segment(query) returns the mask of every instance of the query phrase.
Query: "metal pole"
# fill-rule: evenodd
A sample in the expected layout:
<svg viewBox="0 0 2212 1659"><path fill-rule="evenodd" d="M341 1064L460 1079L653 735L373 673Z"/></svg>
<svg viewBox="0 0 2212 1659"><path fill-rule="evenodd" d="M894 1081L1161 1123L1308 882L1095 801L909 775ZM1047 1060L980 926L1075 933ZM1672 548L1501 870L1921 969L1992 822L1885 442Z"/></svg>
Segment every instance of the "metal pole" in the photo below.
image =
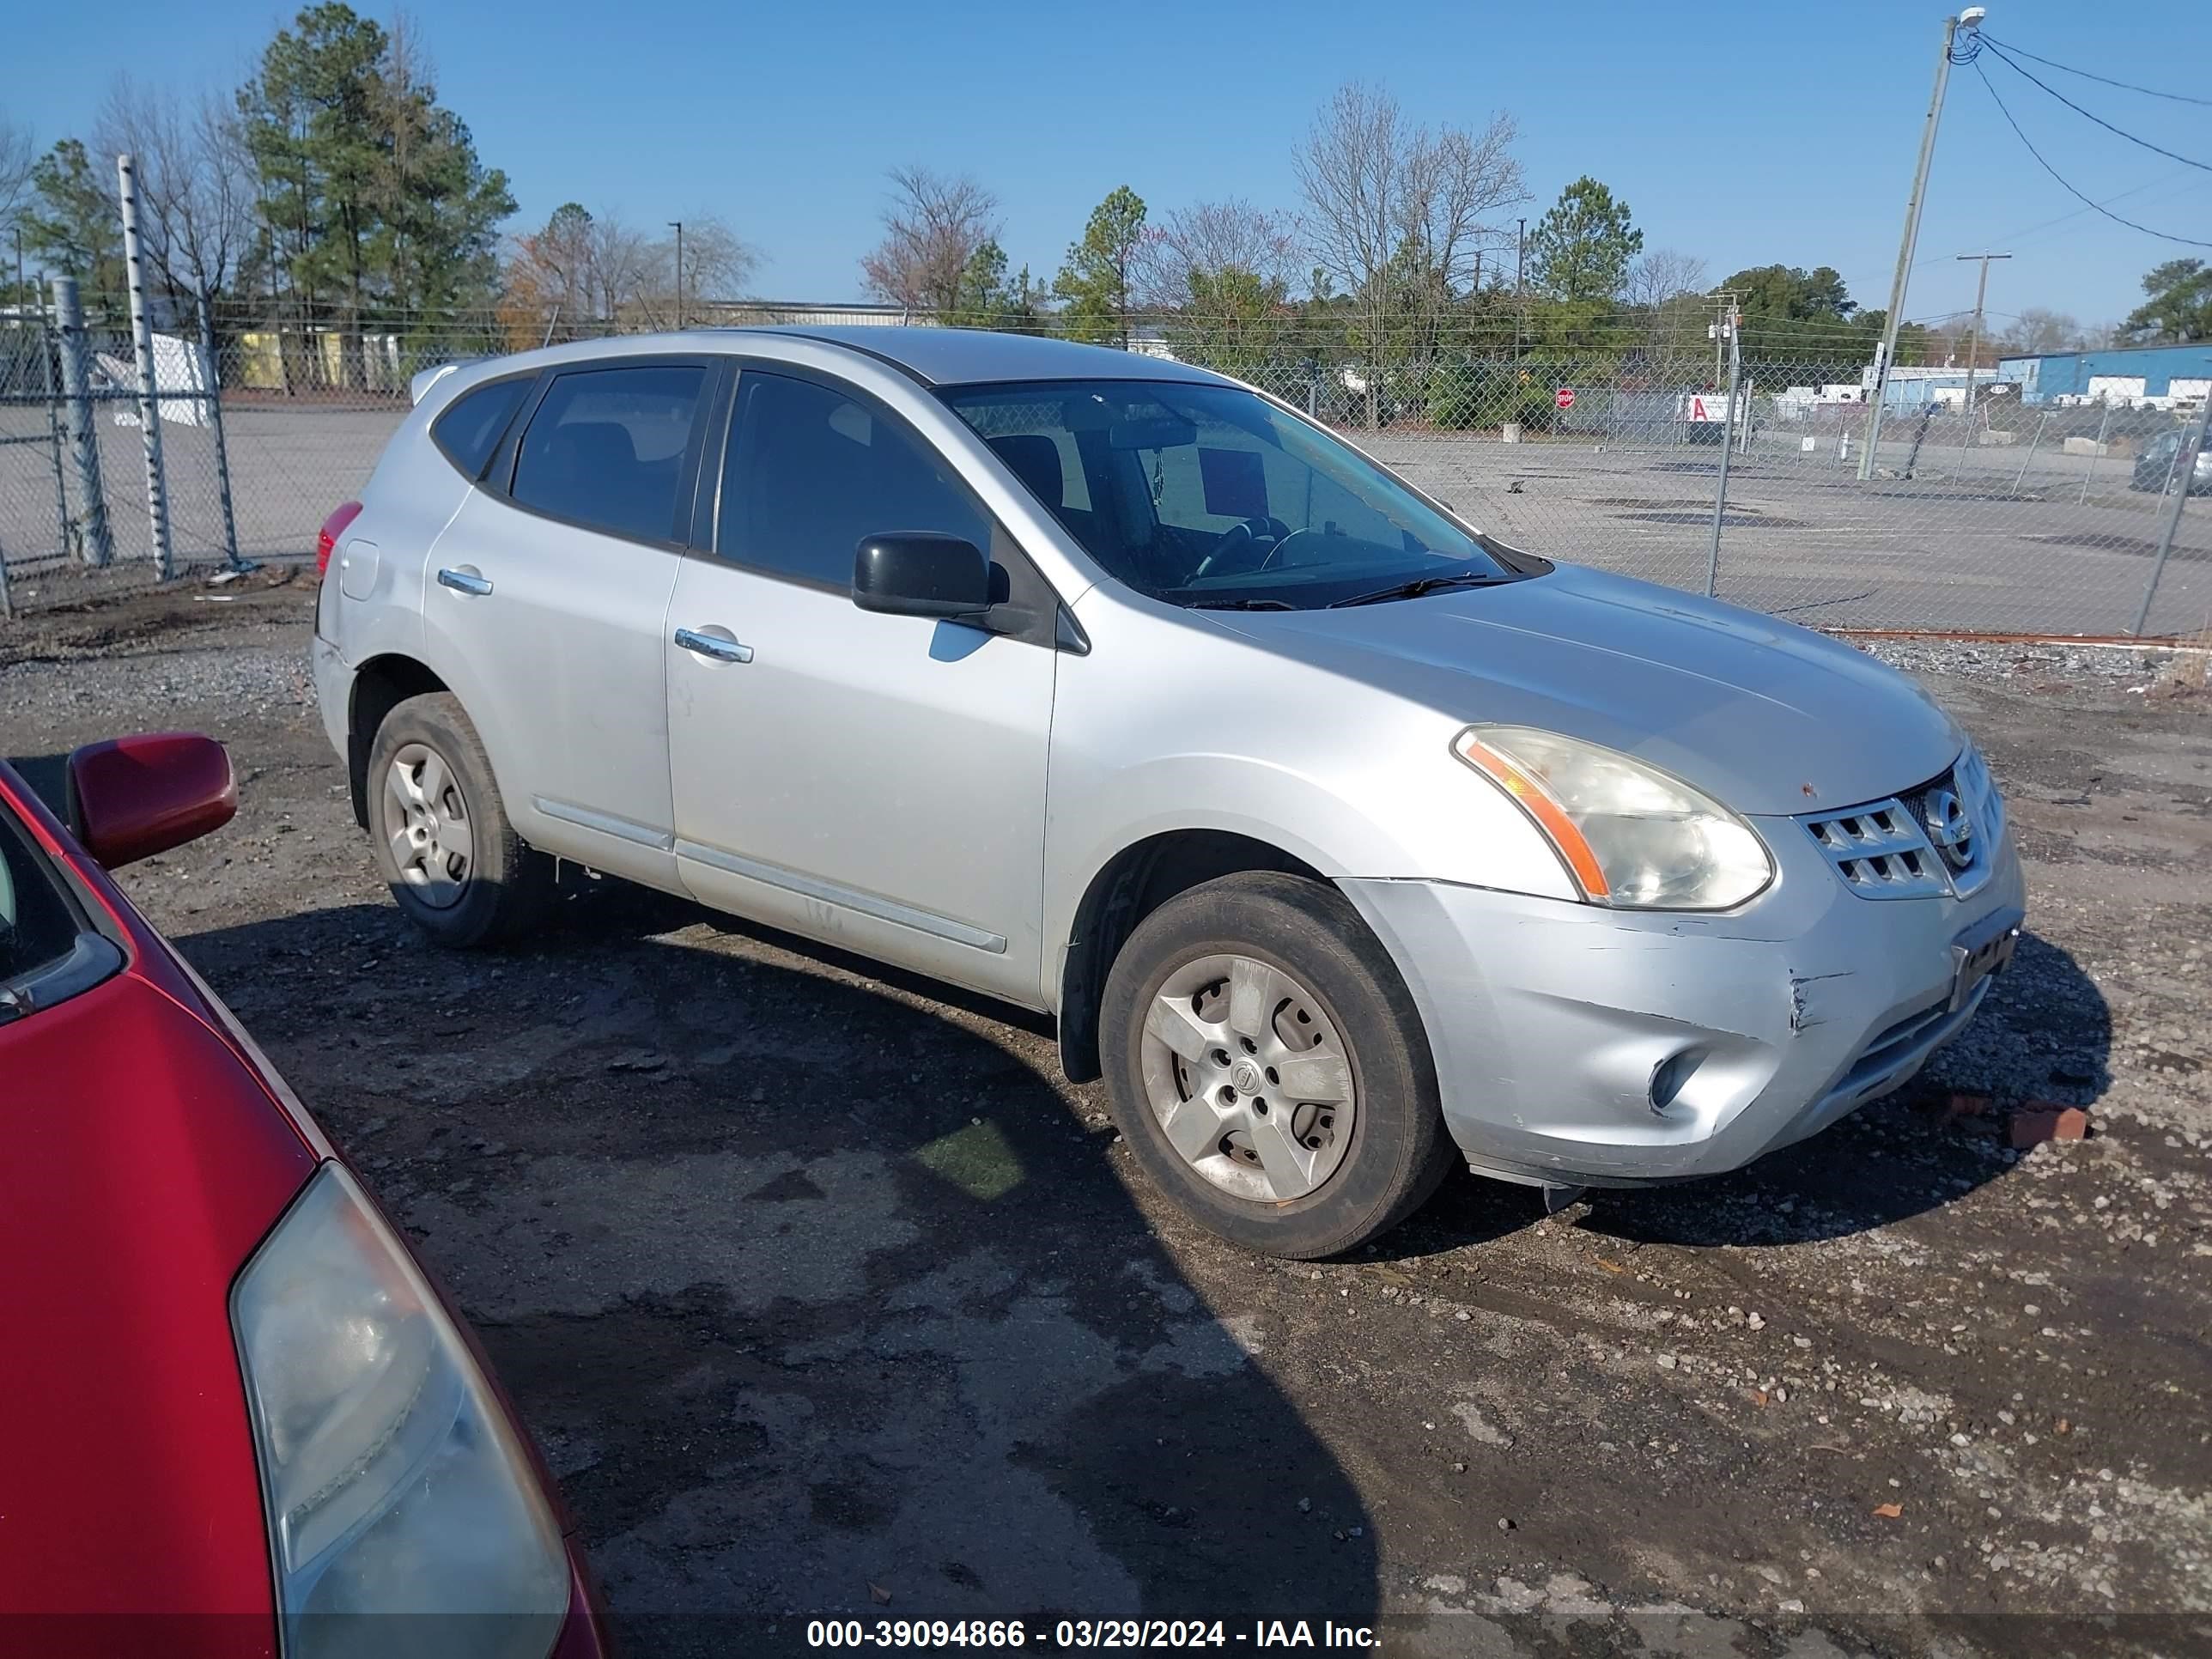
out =
<svg viewBox="0 0 2212 1659"><path fill-rule="evenodd" d="M211 431L228 564L234 569L242 570L252 568L240 556L222 416L219 363L207 299L201 295L197 302L199 342L204 364L203 377L205 387L205 408Z"/></svg>
<svg viewBox="0 0 2212 1659"><path fill-rule="evenodd" d="M1729 342L1729 404L1723 426L1723 441L1711 532L1706 594L1709 599L1717 594L1717 574L1735 419L1735 403L1740 380L1740 313L1732 313L1725 326Z"/></svg>
<svg viewBox="0 0 2212 1659"><path fill-rule="evenodd" d="M675 305L676 326L680 331L684 325L684 295L683 228L682 221L670 222L675 231Z"/></svg>
<svg viewBox="0 0 2212 1659"><path fill-rule="evenodd" d="M53 278L52 287L60 342L60 370L80 501L79 554L86 566L104 567L113 560L112 538L106 508L88 368L86 331L76 278L63 276Z"/></svg>
<svg viewBox="0 0 2212 1659"><path fill-rule="evenodd" d="M1961 25L1959 17L1946 18L1932 95L1926 118L1881 339L1877 351L1865 438L1857 474L1862 481L1871 478L1875 461L1887 377L1894 356L1929 171L1946 91L1955 37Z"/></svg>
<svg viewBox="0 0 2212 1659"><path fill-rule="evenodd" d="M2195 462L2206 441L2208 421L2212 421L2212 408L2208 408L2207 416L2199 417L2193 436L2185 436L2176 454L2180 482L2168 511L2142 605L2130 633L2141 639L2149 616L2153 601L2178 530L2179 524L2195 474Z"/></svg>
<svg viewBox="0 0 2212 1659"><path fill-rule="evenodd" d="M58 331L48 319L46 305L41 301L39 340L40 391L48 417L48 446L56 494L58 550L67 553L70 519L64 452L66 447L60 400L58 395L55 368L51 354L58 346Z"/></svg>
<svg viewBox="0 0 2212 1659"><path fill-rule="evenodd" d="M2012 254L1984 252L1977 256L1956 256L1960 262L1978 259L1980 265L1976 301L1970 333L1969 359L1962 411L1965 418L1965 428L1957 460L1951 473L1954 478L1973 435L1972 424L1976 373L1990 264L1991 260L2009 258Z"/></svg>
<svg viewBox="0 0 2212 1659"><path fill-rule="evenodd" d="M1932 421L1934 406L1931 401L1925 406L1919 423L1916 429L1903 472L1904 478L1909 480L1914 477L1917 468L1917 459Z"/></svg>
<svg viewBox="0 0 2212 1659"><path fill-rule="evenodd" d="M1516 219L1516 319L1515 356L1517 362L1522 352L1525 319L1525 217Z"/></svg>
<svg viewBox="0 0 2212 1659"><path fill-rule="evenodd" d="M2039 444L2040 437L2049 418L2049 411L2045 410L2040 416L2028 451L2015 479L2013 489L2015 495L2020 491L2027 471L2031 465Z"/></svg>
<svg viewBox="0 0 2212 1659"><path fill-rule="evenodd" d="M12 307L19 342L28 332L23 326L22 313L27 300L24 281L23 244L21 226L16 226L15 234L16 261L16 277ZM12 619L15 613L8 577L4 547L0 547L0 617ZM42 387L47 383L45 359L46 337L42 316L39 337ZM67 521L65 495L62 499L57 532L65 537ZM51 436L52 427L52 409L50 397L47 403ZM58 470L57 481L58 485L61 478Z"/></svg>
<svg viewBox="0 0 2212 1659"><path fill-rule="evenodd" d="M127 152L117 157L127 283L138 382L138 408L144 456L151 550L159 578L167 580L174 573L161 445L160 404L137 222L137 189L134 158Z"/></svg>
<svg viewBox="0 0 2212 1659"><path fill-rule="evenodd" d="M2077 505L2085 505L2092 476L2101 456L2111 416L2112 406L2109 399L2105 399L2095 448L2091 454L2084 475Z"/></svg>

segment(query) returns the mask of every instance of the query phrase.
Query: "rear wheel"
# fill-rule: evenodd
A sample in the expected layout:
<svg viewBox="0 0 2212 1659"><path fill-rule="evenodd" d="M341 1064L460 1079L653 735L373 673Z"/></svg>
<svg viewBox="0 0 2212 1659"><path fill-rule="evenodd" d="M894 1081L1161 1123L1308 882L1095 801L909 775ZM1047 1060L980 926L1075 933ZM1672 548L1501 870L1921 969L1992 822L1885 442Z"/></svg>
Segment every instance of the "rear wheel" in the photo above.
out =
<svg viewBox="0 0 2212 1659"><path fill-rule="evenodd" d="M554 860L524 844L510 824L480 739L456 698L441 691L406 699L389 711L372 743L368 775L372 839L377 863L401 910L435 943L458 948L501 942L526 932L541 919L554 890Z"/></svg>
<svg viewBox="0 0 2212 1659"><path fill-rule="evenodd" d="M1101 1025L1109 1093L1118 1127L1150 1177L1198 1221L1232 1241L1263 1254L1303 1260L1339 1254L1386 1231L1425 1200L1453 1164L1427 1042L1395 966L1340 892L1313 881L1273 873L1243 873L1202 884L1171 899L1139 924L1109 973Z"/></svg>

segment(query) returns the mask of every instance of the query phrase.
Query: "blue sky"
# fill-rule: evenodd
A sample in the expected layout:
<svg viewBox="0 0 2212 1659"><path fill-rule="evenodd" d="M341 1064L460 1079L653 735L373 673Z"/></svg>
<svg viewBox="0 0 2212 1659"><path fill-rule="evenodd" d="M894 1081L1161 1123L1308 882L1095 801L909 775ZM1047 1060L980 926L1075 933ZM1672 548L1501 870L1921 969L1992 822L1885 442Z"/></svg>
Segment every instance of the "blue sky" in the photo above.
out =
<svg viewBox="0 0 2212 1659"><path fill-rule="evenodd" d="M1628 201L1647 242L1704 256L1714 279L1749 264L1835 264L1863 305L1884 303L1945 7L1875 0L1849 7L1770 3L1498 5L1468 0L1194 4L1143 0L1112 6L724 3L708 0L532 0L526 6L452 0L416 9L446 101L469 119L486 161L507 170L526 225L571 198L643 223L714 211L763 251L755 290L775 298L859 299L858 258L874 240L886 167L910 161L975 176L1000 195L1010 258L1048 277L1098 198L1127 182L1158 213L1224 195L1294 208L1291 151L1316 108L1342 79L1380 81L1418 118L1477 123L1498 108L1517 117L1533 220L1575 176L1592 173ZM2140 274L2178 249L2081 211L2023 152L1972 70L1954 71L1907 315L1929 319L1972 304L1973 269L1949 256L1989 246L2016 253L1992 273L1991 312L2040 305L2108 322L2136 304ZM46 70L9 76L0 109L46 142L88 126L114 64L184 86L237 82L287 10L264 4L107 0L95 35L76 9L32 5L9 24L10 59ZM2123 8L2063 0L1993 0L1988 27L2002 41L2124 80L2212 97L2212 8L2161 0ZM2174 234L2212 240L2212 177L2111 137L1987 59L1989 75L2045 155L2093 198ZM2212 162L2212 113L2039 70L2081 104L2183 155Z"/></svg>

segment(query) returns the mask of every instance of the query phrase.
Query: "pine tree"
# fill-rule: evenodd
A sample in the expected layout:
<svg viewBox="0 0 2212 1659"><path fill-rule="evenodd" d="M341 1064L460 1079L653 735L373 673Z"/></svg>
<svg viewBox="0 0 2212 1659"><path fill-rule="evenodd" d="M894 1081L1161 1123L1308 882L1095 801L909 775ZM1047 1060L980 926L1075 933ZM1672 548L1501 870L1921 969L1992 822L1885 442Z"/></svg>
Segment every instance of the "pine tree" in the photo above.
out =
<svg viewBox="0 0 2212 1659"><path fill-rule="evenodd" d="M1091 212L1082 240L1070 246L1065 264L1053 283L1053 292L1062 302L1061 324L1069 337L1089 342L1116 343L1126 349L1128 345L1132 272L1146 215L1146 204L1127 185L1115 189Z"/></svg>
<svg viewBox="0 0 2212 1659"><path fill-rule="evenodd" d="M103 178L94 167L82 141L63 139L35 163L29 175L31 199L19 215L25 249L54 271L76 278L87 311L119 313L128 302L116 184L112 173Z"/></svg>

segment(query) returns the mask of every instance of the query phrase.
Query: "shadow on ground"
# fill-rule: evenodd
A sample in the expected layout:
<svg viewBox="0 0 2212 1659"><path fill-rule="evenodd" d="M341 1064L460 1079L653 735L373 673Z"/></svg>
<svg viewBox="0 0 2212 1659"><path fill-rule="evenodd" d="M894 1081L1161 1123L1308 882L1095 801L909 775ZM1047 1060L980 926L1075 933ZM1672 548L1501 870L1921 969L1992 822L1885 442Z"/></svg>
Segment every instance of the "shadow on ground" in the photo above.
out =
<svg viewBox="0 0 2212 1659"><path fill-rule="evenodd" d="M804 1651L807 1619L1156 1618L1374 1620L1378 1605L1374 1529L1332 1454L1187 1282L1114 1175L1097 1128L1018 1052L818 954L768 962L720 952L700 911L649 896L607 894L530 951L471 957L428 949L390 908L350 905L202 933L182 941L452 1287L561 1477L633 1653Z"/></svg>

